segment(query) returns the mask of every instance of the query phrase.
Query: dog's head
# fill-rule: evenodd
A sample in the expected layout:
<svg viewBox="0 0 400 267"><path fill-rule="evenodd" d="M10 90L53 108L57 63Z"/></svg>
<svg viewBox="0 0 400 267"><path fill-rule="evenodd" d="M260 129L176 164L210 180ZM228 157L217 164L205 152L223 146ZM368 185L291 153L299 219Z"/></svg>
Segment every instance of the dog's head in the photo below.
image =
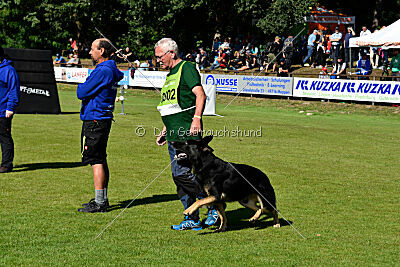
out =
<svg viewBox="0 0 400 267"><path fill-rule="evenodd" d="M188 140L185 142L172 142L172 146L176 149L178 153L177 153L179 156L179 152L183 152L192 163L192 164L196 164L199 160L201 155L210 154L214 151L213 150L208 144L213 138L213 136L207 136L199 140Z"/></svg>

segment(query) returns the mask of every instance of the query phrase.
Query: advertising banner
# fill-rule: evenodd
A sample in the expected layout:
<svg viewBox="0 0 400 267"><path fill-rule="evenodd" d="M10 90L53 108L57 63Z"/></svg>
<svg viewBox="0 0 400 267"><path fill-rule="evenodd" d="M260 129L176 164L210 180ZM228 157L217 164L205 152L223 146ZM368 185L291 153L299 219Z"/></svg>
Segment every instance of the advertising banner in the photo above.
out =
<svg viewBox="0 0 400 267"><path fill-rule="evenodd" d="M121 70L120 68L120 71L124 74L124 78L120 81L119 80L118 85L129 85L129 83L130 75L128 70Z"/></svg>
<svg viewBox="0 0 400 267"><path fill-rule="evenodd" d="M203 84L206 85L215 85L217 93L218 92L238 93L238 87L240 91L240 84L239 80L240 76L236 75L211 74L202 74L203 76Z"/></svg>
<svg viewBox="0 0 400 267"><path fill-rule="evenodd" d="M89 73L89 69L87 68L78 68L58 67L54 67L54 72L56 80L56 81L67 82L77 83L81 83L85 82L87 78Z"/></svg>
<svg viewBox="0 0 400 267"><path fill-rule="evenodd" d="M205 106L204 110L203 115L216 115L216 86L214 85L208 85L202 84L204 90L207 97Z"/></svg>
<svg viewBox="0 0 400 267"><path fill-rule="evenodd" d="M53 67L51 54L51 50L24 49L8 48L4 48L5 54L12 60L20 80L20 84L21 96L19 105L16 110L17 113L23 113L34 114L38 113L43 114L57 114L61 113L56 82Z"/></svg>
<svg viewBox="0 0 400 267"><path fill-rule="evenodd" d="M400 103L400 82L395 82L360 80L346 80L334 79L330 80L305 78L294 78L293 96L298 97L302 97L326 99L349 100L360 101L377 102Z"/></svg>
<svg viewBox="0 0 400 267"><path fill-rule="evenodd" d="M129 86L138 87L149 87L154 88L152 87L161 88L163 87L168 72L160 71L145 71L141 70L141 71L136 70L134 76L134 78L129 77Z"/></svg>
<svg viewBox="0 0 400 267"><path fill-rule="evenodd" d="M203 84L208 85L216 85L216 92L240 93L271 95L278 95L291 96L292 92L292 78L286 77L253 76L233 75L209 74L203 74Z"/></svg>
<svg viewBox="0 0 400 267"><path fill-rule="evenodd" d="M244 93L253 94L274 95L278 95L291 96L292 94L292 78L286 77L279 77L257 76L240 76L239 82L240 86L240 90Z"/></svg>

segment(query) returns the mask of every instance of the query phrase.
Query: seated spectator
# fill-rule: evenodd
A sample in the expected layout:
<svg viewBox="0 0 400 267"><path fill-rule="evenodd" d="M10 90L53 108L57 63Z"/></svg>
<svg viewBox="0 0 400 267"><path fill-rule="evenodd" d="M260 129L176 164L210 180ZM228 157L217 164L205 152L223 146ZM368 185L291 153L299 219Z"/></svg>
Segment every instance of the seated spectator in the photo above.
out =
<svg viewBox="0 0 400 267"><path fill-rule="evenodd" d="M291 60L289 58L285 58L285 56L283 56L280 60L280 62L277 76L280 77L286 77L290 76L288 75L290 71L291 64Z"/></svg>
<svg viewBox="0 0 400 267"><path fill-rule="evenodd" d="M344 79L347 77L339 77L342 75L346 75L346 62L344 62L342 57L340 55L337 59L337 61L335 65L334 63L334 67L331 73L330 72L331 78L332 79L336 79L340 78Z"/></svg>
<svg viewBox="0 0 400 267"><path fill-rule="evenodd" d="M236 37L235 42L233 46L233 49L236 53L236 51L240 51L242 49L243 45L241 42L241 41L238 37L237 39Z"/></svg>
<svg viewBox="0 0 400 267"><path fill-rule="evenodd" d="M53 65L60 64L60 66L65 66L66 61L60 54L56 54L56 57L53 62Z"/></svg>
<svg viewBox="0 0 400 267"><path fill-rule="evenodd" d="M228 65L228 69L231 70L237 71L237 69L241 68L244 64L244 60L240 55L239 51L236 51L234 54L234 58L230 60Z"/></svg>
<svg viewBox="0 0 400 267"><path fill-rule="evenodd" d="M394 80L400 81L400 56L399 51L400 50L396 49L394 50L394 54L392 58L390 63L390 67L389 67L392 71L392 76L396 76L398 78L394 78Z"/></svg>
<svg viewBox="0 0 400 267"><path fill-rule="evenodd" d="M255 46L255 44L251 44L250 51L250 52L253 57L258 57L259 51L258 47Z"/></svg>
<svg viewBox="0 0 400 267"><path fill-rule="evenodd" d="M225 68L227 67L228 59L227 55L221 48L218 53L218 55L215 59L213 64L211 65L210 70L214 70L218 68Z"/></svg>
<svg viewBox="0 0 400 267"><path fill-rule="evenodd" d="M199 65L200 70L204 70L203 69L208 67L209 65L208 55L206 51L202 48L199 49L200 53L196 56L198 57L197 61L196 61Z"/></svg>
<svg viewBox="0 0 400 267"><path fill-rule="evenodd" d="M148 70L151 71L155 71L156 69L155 68L155 64L154 64L152 59L148 59L147 62L149 67Z"/></svg>
<svg viewBox="0 0 400 267"><path fill-rule="evenodd" d="M357 63L357 67L356 74L359 75L370 75L372 72L371 63L366 54L364 54L363 52L362 57ZM357 79L362 80L368 79L368 77L360 77Z"/></svg>
<svg viewBox="0 0 400 267"><path fill-rule="evenodd" d="M272 64L272 72L275 72L275 69L278 63L278 60L275 54L271 53L267 53L269 54L265 57L264 56L264 61L263 65L265 69L265 73L267 73L270 65Z"/></svg>
<svg viewBox="0 0 400 267"><path fill-rule="evenodd" d="M143 62L141 63L140 64L138 70L143 71L148 71L149 66L148 62Z"/></svg>
<svg viewBox="0 0 400 267"><path fill-rule="evenodd" d="M69 59L66 65L68 67L78 67L79 64L80 66L80 61L77 54L73 55L74 54L70 54L69 57Z"/></svg>
<svg viewBox="0 0 400 267"><path fill-rule="evenodd" d="M225 38L223 43L219 46L219 50L221 49L225 51L229 49L230 49L230 45L228 39L229 38Z"/></svg>
<svg viewBox="0 0 400 267"><path fill-rule="evenodd" d="M238 68L237 71L242 71L255 68L257 66L256 59L255 57L252 57L250 51L247 51L246 54L245 61L242 67Z"/></svg>
<svg viewBox="0 0 400 267"><path fill-rule="evenodd" d="M329 75L326 67L322 67L322 69L320 73L319 74L319 79L329 79L330 77Z"/></svg>
<svg viewBox="0 0 400 267"><path fill-rule="evenodd" d="M191 49L193 50L186 54L186 55L184 59L184 60L188 61L195 62L196 56L197 56L197 52L193 49Z"/></svg>

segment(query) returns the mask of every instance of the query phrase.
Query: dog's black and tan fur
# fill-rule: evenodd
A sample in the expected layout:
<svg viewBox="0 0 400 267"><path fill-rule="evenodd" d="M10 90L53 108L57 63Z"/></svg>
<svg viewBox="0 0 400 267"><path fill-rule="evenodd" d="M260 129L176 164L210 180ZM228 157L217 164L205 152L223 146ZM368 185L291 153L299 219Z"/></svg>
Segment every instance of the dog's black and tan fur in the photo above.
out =
<svg viewBox="0 0 400 267"><path fill-rule="evenodd" d="M195 202L194 204L184 211L184 215L190 215L199 208L205 205L214 205L218 211L221 223L217 231L225 231L227 226L227 221L223 206L224 202L238 201L242 205L256 211L255 215L248 221L252 222L257 220L263 212L271 212L273 216L274 227L280 227L278 216L276 209L276 199L274 190L268 178L263 172L256 168L248 165L230 163L222 160L213 154L213 149L207 145L212 140L212 136L208 136L199 141L190 140L186 142L175 142L172 144L174 148L185 153L188 159L192 164L194 173L199 183L204 189L208 196ZM245 180L242 175L246 178Z"/></svg>

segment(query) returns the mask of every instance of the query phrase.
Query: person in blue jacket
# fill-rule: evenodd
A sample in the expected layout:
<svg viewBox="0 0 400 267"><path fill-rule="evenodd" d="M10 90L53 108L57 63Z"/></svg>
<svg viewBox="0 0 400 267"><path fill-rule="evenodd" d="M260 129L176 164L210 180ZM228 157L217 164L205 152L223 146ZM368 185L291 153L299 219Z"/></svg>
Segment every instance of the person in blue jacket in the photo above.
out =
<svg viewBox="0 0 400 267"><path fill-rule="evenodd" d="M116 84L123 78L123 73L117 69L115 62L110 59L115 51L112 46L109 40L104 38L100 39L96 39L92 44L90 53L93 60L98 64L84 83L78 85L77 92L77 96L82 102L80 117L83 122L82 129L82 163L92 165L95 190L95 198L86 203L82 204L82 208L77 211L92 213L97 212L106 212L109 205L107 193L109 178L109 171L106 158L107 159L106 148L113 117L114 105L117 92Z"/></svg>
<svg viewBox="0 0 400 267"><path fill-rule="evenodd" d="M357 63L357 67L356 74L359 75L370 75L372 72L371 63L366 54L364 53L363 52L362 57ZM369 78L367 77L358 77L359 80L366 80Z"/></svg>
<svg viewBox="0 0 400 267"><path fill-rule="evenodd" d="M20 85L19 78L16 71L12 65L11 67L11 61L4 58L4 50L0 45L0 141L2 153L2 160L0 168L0 173L10 172L13 168L14 148L14 144L11 132L11 124L14 112L19 103L20 97Z"/></svg>

